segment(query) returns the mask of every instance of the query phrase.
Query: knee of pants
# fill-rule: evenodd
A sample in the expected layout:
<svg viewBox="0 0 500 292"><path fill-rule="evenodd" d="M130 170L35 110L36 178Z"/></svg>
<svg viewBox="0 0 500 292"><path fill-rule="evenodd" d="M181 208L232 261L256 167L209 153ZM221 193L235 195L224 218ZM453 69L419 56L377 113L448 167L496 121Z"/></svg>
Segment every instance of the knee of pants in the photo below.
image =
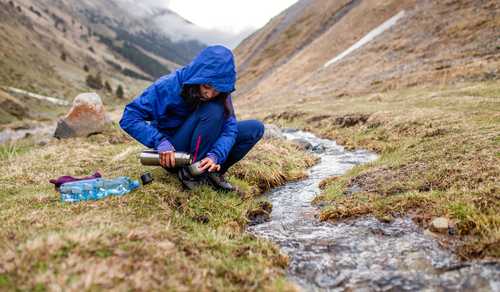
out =
<svg viewBox="0 0 500 292"><path fill-rule="evenodd" d="M210 120L214 120L218 121L222 120L224 113L224 106L222 103L214 101L210 101L208 102L202 102L197 110L198 115L199 115L201 120L205 121Z"/></svg>
<svg viewBox="0 0 500 292"><path fill-rule="evenodd" d="M257 120L247 120L249 121L245 121L250 124L249 125L251 129L251 136L253 140L255 143L259 141L262 137L264 133L265 129L264 125L261 121Z"/></svg>

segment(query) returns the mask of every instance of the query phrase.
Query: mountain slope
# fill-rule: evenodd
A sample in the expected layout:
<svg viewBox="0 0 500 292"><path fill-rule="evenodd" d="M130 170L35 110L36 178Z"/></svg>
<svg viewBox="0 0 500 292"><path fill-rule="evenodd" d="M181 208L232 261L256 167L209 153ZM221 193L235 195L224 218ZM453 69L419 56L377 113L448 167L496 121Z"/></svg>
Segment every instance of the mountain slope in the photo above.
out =
<svg viewBox="0 0 500 292"><path fill-rule="evenodd" d="M293 56L340 19L353 8L358 5L360 1L356 0L330 1L319 1L301 0L279 15L275 17L262 29L252 35L245 40L236 48L235 53L238 57L239 79L244 91L249 86L253 85L261 80L276 68L285 63Z"/></svg>
<svg viewBox="0 0 500 292"><path fill-rule="evenodd" d="M144 3L134 4L124 0L102 1L45 0L41 1L25 0L0 0L0 41L0 86L13 86L47 95L63 96L71 98L78 92L89 89L86 83L87 76L100 74L103 80L109 82L113 88L120 84L126 85L126 92L134 92L145 86L143 80L152 80L161 76L190 61L205 45L198 40L171 37L178 32L191 29L195 26L169 10ZM162 29L158 29L158 23L163 23ZM167 19L171 20L172 25L168 26Z"/></svg>
<svg viewBox="0 0 500 292"><path fill-rule="evenodd" d="M191 60L205 45L189 36L184 32L199 28L168 9L159 7L150 7L142 3L139 4L124 0L116 0L107 2L95 1L69 1L68 6L75 10L85 21L88 26L93 28L97 34L106 37L116 38L127 41L159 56L179 64L185 64Z"/></svg>
<svg viewBox="0 0 500 292"><path fill-rule="evenodd" d="M240 66L239 88L243 89L240 101L253 100L270 94L290 96L290 92L302 97L306 95L336 95L385 90L392 88L461 81L498 78L499 48L497 33L500 19L498 15L499 3L494 1L366 1L347 1L338 6L330 6L323 1L300 1L301 5L307 5L296 18L301 19L309 13L316 15L339 15L335 22L328 23L320 17L309 17L324 32L303 46L305 38L298 34L287 39L287 32L296 30L310 34L309 27L300 21L289 24L287 30L274 37L276 23L289 14L296 15L293 7L241 44L236 51ZM406 9L405 16L393 27L364 46L348 55L342 60L324 69L324 64L341 53L386 20ZM281 50L279 44L287 42L303 48L293 54L286 50ZM267 43L258 40L276 38L276 43ZM341 13L346 4L351 9L346 13ZM261 46L257 51L253 45L257 43ZM276 55L265 54L272 50ZM257 80L248 76L258 76Z"/></svg>

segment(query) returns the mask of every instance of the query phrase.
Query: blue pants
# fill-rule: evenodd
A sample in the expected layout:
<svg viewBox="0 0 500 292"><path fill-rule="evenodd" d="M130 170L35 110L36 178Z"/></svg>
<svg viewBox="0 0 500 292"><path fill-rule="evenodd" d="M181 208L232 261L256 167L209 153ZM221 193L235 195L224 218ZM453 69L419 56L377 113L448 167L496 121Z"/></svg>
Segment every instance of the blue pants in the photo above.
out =
<svg viewBox="0 0 500 292"><path fill-rule="evenodd" d="M196 111L192 113L180 127L175 130L170 141L177 151L194 154L198 145L196 161L203 160L221 133L225 118L224 115L224 105L217 102L202 102ZM237 122L238 132L235 143L229 152L227 159L221 166L221 172L224 173L234 164L243 158L250 150L261 138L264 132L264 127L261 121L255 120L247 120ZM197 145L198 141L202 143Z"/></svg>

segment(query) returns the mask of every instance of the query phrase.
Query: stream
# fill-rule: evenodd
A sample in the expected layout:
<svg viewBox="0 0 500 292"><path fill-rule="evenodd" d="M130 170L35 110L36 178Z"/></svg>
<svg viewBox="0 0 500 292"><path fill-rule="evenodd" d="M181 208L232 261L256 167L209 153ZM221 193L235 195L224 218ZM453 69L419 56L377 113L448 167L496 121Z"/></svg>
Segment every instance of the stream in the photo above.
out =
<svg viewBox="0 0 500 292"><path fill-rule="evenodd" d="M21 139L31 136L42 138L48 138L52 136L56 128L56 124L42 124L38 126L30 128L22 129L7 129L0 131L0 144L4 144L10 142L14 142Z"/></svg>
<svg viewBox="0 0 500 292"><path fill-rule="evenodd" d="M320 221L314 217L320 211L310 203L319 192L319 182L328 177L342 175L354 166L375 160L378 156L368 151L348 151L331 140L317 138L312 134L300 131L290 131L284 135L289 139L302 139L311 143L313 151L321 158L320 162L309 170L309 177L301 181L290 183L272 190L267 195L273 206L271 221L249 227L247 231L258 236L275 242L290 259L288 271L289 278L305 291L342 291L346 290L367 291L400 291L404 290L433 291L500 291L500 264L496 262L461 262L449 251L440 247L434 238L427 235L408 218L397 219L391 223L383 223L370 216L334 223Z"/></svg>

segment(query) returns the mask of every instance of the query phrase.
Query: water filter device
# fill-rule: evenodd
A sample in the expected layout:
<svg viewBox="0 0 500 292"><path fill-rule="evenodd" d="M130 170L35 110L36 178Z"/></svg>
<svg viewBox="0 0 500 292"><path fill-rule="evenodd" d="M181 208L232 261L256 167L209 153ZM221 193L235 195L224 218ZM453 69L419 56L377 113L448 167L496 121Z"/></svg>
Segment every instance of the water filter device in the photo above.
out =
<svg viewBox="0 0 500 292"><path fill-rule="evenodd" d="M160 166L160 162L159 155L158 151L154 150L143 150L139 156L139 159L142 165L151 166ZM175 152L175 166L183 166L190 165L192 162L192 158L190 154L182 152Z"/></svg>
<svg viewBox="0 0 500 292"><path fill-rule="evenodd" d="M188 166L188 171L192 176L196 176L200 175L206 171L200 171L199 166L202 161L198 161L193 164L192 157L190 154L182 152L175 152L175 166L177 167ZM159 155L158 151L154 150L144 150L139 156L140 161L142 165L149 166L160 166Z"/></svg>

